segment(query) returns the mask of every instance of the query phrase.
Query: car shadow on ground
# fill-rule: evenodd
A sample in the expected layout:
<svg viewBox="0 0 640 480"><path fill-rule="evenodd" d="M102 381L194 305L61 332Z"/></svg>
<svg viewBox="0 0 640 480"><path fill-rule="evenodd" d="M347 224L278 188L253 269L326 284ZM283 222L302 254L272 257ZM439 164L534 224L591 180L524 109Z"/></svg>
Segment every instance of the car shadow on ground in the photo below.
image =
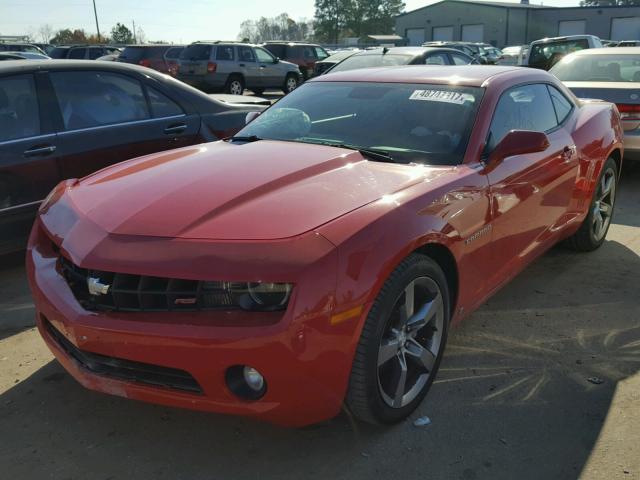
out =
<svg viewBox="0 0 640 480"><path fill-rule="evenodd" d="M426 401L409 420L390 427L375 427L355 422L345 413L330 421L302 429L284 429L246 419L166 408L103 395L82 389L56 362L51 362L0 395L0 463L10 478L165 478L169 479L252 478L371 478L375 476L429 479L577 479L595 446L619 382L637 373L640 366L639 283L632 281L640 267L638 255L614 239L592 254L576 254L558 247L545 255L452 332L440 373ZM427 415L433 423L424 427L414 427L413 419Z"/></svg>

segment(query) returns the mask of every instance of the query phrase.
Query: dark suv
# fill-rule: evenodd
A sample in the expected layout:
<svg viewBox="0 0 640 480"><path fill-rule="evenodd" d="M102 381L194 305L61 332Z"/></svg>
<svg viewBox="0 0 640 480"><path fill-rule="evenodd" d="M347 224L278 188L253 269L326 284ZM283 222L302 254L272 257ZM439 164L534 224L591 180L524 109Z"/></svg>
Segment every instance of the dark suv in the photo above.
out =
<svg viewBox="0 0 640 480"><path fill-rule="evenodd" d="M275 56L281 59L298 65L304 80L312 78L316 62L323 60L329 56L326 50L320 46L316 44L297 42L275 41L270 41L261 45Z"/></svg>
<svg viewBox="0 0 640 480"><path fill-rule="evenodd" d="M165 73L169 73L169 66L164 55L174 46L166 45L133 45L127 46L115 61L123 63L137 64L143 66Z"/></svg>
<svg viewBox="0 0 640 480"><path fill-rule="evenodd" d="M117 53L121 50L118 47L94 45L70 45L68 46L57 46L50 51L49 56L54 59L69 59L80 60L84 59L91 60L95 60L103 56Z"/></svg>

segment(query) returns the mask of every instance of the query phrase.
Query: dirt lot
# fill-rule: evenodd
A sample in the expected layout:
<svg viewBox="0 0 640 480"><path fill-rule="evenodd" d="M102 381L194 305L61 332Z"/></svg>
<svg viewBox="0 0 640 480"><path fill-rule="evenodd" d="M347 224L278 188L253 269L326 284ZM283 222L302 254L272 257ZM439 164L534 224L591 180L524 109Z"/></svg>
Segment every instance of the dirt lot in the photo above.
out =
<svg viewBox="0 0 640 480"><path fill-rule="evenodd" d="M164 408L85 391L58 366L32 327L33 313L20 255L0 259L0 479L207 479L308 478L533 479L640 479L640 167L625 169L614 222L604 247L591 254L576 254L558 247L547 254L452 333L438 381L413 418L428 415L433 423L418 429L410 420L387 430L354 423L345 415L320 425L300 430L287 430L243 419ZM591 376L603 380L601 384L590 383Z"/></svg>

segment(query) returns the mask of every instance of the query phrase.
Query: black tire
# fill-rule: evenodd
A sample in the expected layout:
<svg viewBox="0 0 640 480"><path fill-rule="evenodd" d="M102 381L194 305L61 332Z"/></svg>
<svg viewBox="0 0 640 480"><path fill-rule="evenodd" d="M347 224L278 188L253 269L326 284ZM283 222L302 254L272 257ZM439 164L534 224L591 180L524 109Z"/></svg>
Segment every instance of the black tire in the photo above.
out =
<svg viewBox="0 0 640 480"><path fill-rule="evenodd" d="M604 165L596 186L592 200L590 204L588 214L577 232L566 240L566 245L573 250L583 252L587 252L595 250L603 244L609 228L614 211L617 191L617 184L619 176L618 167L613 158L608 158ZM608 218L605 219L604 230L600 230L598 235L596 226L597 220L596 214L602 218L601 207L602 204L610 206L610 212ZM609 178L612 178L612 192L611 196L603 195L603 189ZM605 203L608 197L610 203Z"/></svg>
<svg viewBox="0 0 640 480"><path fill-rule="evenodd" d="M285 95L289 93L299 86L300 82L300 81L297 75L291 73L286 75L283 87L283 91ZM295 83L295 86L292 85Z"/></svg>
<svg viewBox="0 0 640 480"><path fill-rule="evenodd" d="M230 75L225 85L224 92L230 94L243 95L245 87L244 79L239 75Z"/></svg>
<svg viewBox="0 0 640 480"><path fill-rule="evenodd" d="M427 393L437 373L446 343L450 313L450 296L445 274L436 262L424 255L412 254L399 264L386 281L376 299L365 322L353 362L345 404L350 412L361 421L374 424L391 424L402 420L412 413ZM426 382L416 396L404 406L390 406L384 398L380 372L383 367L379 366L379 352L384 336L392 322L394 309L406 288L413 282L426 277L436 284L441 294L443 318L438 351Z"/></svg>
<svg viewBox="0 0 640 480"><path fill-rule="evenodd" d="M255 89L251 89L253 93L257 96L261 96L263 95L265 90L261 88L253 88Z"/></svg>

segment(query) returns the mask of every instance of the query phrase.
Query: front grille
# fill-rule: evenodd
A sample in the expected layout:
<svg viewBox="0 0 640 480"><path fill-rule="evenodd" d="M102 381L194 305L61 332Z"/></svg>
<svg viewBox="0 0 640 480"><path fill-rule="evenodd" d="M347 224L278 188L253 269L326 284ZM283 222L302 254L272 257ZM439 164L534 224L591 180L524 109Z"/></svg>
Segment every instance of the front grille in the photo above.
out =
<svg viewBox="0 0 640 480"><path fill-rule="evenodd" d="M221 309L229 310L239 307L232 292L235 284L227 282L186 280L92 270L79 267L61 255L58 264L60 270L77 299L83 307L89 310L123 311L132 312L195 311ZM98 283L108 287L105 294L90 294L88 282L94 278Z"/></svg>
<svg viewBox="0 0 640 480"><path fill-rule="evenodd" d="M46 330L56 343L72 358L79 363L81 367L95 374L131 382L199 394L203 394L203 390L198 383L188 372L181 370L106 356L88 352L79 349L74 345L47 320L43 319Z"/></svg>

